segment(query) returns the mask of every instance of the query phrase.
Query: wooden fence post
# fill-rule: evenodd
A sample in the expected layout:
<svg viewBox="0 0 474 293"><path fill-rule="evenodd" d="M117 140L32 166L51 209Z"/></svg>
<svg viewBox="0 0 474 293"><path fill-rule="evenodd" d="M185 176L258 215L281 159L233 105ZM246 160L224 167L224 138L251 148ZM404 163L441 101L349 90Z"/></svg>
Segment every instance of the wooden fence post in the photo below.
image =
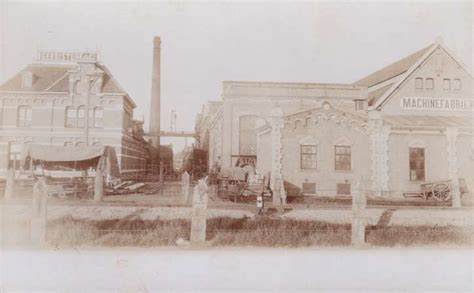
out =
<svg viewBox="0 0 474 293"><path fill-rule="evenodd" d="M193 204L191 226L191 232L190 239L192 244L198 244L206 242L206 214L208 199L208 187L206 182L207 178L205 178L200 180L194 189L193 196Z"/></svg>
<svg viewBox="0 0 474 293"><path fill-rule="evenodd" d="M48 186L45 177L40 177L38 181L34 184L33 188L32 207L32 216L30 228L31 228L31 240L33 244L38 245L43 245L46 241L47 212L48 190Z"/></svg>
<svg viewBox="0 0 474 293"><path fill-rule="evenodd" d="M365 214L366 206L366 196L365 191L361 190L361 184L360 180L355 182L352 196L352 212L351 235L351 245L356 247L360 247L365 245L365 234L366 218Z"/></svg>
<svg viewBox="0 0 474 293"><path fill-rule="evenodd" d="M182 176L181 185L182 189L181 187L182 203L185 204L186 204L188 200L190 185L190 178L189 174L185 171Z"/></svg>
<svg viewBox="0 0 474 293"><path fill-rule="evenodd" d="M99 168L96 172L96 174L94 182L94 201L98 202L102 201L104 192L104 178L101 170Z"/></svg>
<svg viewBox="0 0 474 293"><path fill-rule="evenodd" d="M459 178L456 176L455 176L452 181L451 187L452 199L452 207L457 208L458 208L462 207L461 198L460 186L459 182Z"/></svg>
<svg viewBox="0 0 474 293"><path fill-rule="evenodd" d="M13 169L9 169L11 170L8 170L6 184L4 192L4 199L6 200L10 200L13 196L15 188L15 180L14 178L15 174Z"/></svg>
<svg viewBox="0 0 474 293"><path fill-rule="evenodd" d="M165 184L164 181L164 169L163 162L160 162L159 169L159 182L161 186L161 195L165 194L164 193Z"/></svg>

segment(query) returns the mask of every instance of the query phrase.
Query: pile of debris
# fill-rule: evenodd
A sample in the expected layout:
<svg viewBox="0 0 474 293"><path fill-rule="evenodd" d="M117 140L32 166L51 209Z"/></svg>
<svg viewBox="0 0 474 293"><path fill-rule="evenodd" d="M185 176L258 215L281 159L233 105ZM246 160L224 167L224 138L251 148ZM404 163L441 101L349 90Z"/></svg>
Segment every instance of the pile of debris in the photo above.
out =
<svg viewBox="0 0 474 293"><path fill-rule="evenodd" d="M161 191L163 184L160 182L151 182L143 183L145 182L128 181L124 181L114 186L106 188L106 195L114 195L135 194L139 193L148 194L155 194Z"/></svg>

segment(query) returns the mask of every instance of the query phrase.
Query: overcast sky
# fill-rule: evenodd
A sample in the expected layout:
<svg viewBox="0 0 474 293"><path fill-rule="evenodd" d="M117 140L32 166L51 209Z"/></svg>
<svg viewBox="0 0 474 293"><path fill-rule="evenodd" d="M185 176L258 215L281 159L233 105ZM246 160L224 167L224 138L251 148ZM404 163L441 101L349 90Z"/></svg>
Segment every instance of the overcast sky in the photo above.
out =
<svg viewBox="0 0 474 293"><path fill-rule="evenodd" d="M177 128L193 129L195 116L206 101L221 99L222 80L350 83L433 42L438 35L443 37L445 44L468 65L472 68L472 7L469 1L453 3L409 2L387 3L365 2L336 3L318 2L229 2L225 3L207 2L89 3L67 2L18 3L1 1L0 39L2 43L0 49L0 84L33 61L37 49L80 50L100 48L101 60L138 105L134 117L141 119L144 115L147 124L151 85L152 43L153 36L160 36L162 40L162 129L169 129L171 109L176 109L178 113Z"/></svg>

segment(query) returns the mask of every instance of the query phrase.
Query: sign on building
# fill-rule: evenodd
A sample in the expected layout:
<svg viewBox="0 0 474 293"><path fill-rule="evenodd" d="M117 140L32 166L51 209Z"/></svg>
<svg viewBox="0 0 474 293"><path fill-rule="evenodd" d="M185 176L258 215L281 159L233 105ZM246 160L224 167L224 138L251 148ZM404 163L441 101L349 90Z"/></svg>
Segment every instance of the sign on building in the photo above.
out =
<svg viewBox="0 0 474 293"><path fill-rule="evenodd" d="M423 110L446 111L472 111L474 108L474 103L472 99L450 98L444 98L422 97L401 97L403 98L400 100L402 109L413 110Z"/></svg>

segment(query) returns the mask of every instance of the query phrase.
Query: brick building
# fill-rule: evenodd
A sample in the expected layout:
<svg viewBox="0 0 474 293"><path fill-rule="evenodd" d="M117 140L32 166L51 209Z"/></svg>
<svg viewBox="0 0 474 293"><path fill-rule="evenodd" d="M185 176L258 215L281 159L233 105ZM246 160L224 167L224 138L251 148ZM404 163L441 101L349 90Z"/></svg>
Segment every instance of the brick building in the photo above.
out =
<svg viewBox="0 0 474 293"><path fill-rule="evenodd" d="M133 111L136 105L126 92L120 86L105 65L98 62L96 53L80 53L43 51L38 53L37 61L27 66L13 77L0 86L0 176L4 177L8 168L19 168L20 154L24 144L35 144L63 146L72 145L108 145L115 147L121 172L144 172L150 152L149 144L143 139L143 123L133 119Z"/></svg>

